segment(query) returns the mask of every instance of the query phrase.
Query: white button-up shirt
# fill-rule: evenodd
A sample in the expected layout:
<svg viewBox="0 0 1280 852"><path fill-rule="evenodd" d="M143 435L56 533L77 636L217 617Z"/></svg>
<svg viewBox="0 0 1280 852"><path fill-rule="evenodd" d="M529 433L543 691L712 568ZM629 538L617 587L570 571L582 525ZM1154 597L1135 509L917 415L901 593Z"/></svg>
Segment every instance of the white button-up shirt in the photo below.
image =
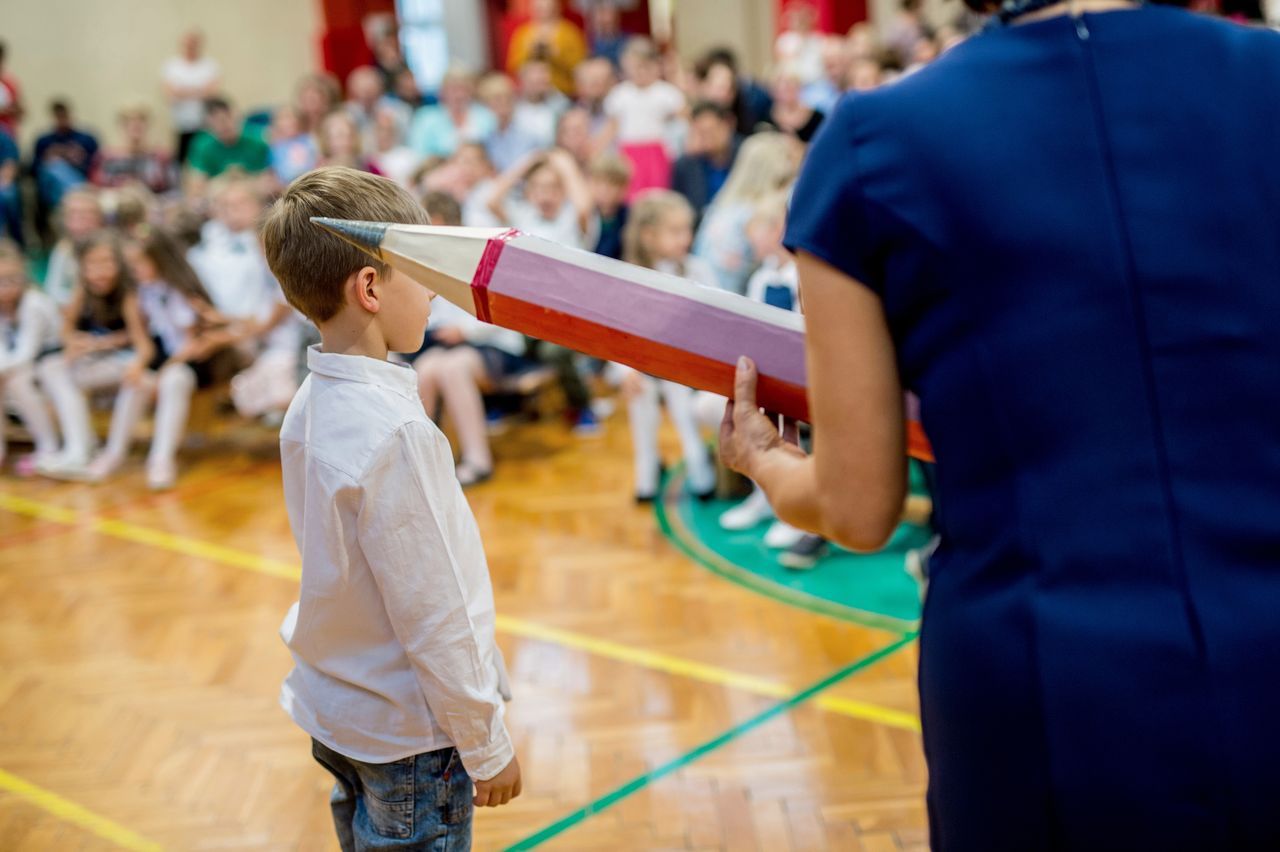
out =
<svg viewBox="0 0 1280 852"><path fill-rule="evenodd" d="M515 754L502 718L505 671L494 638L495 610L490 579L477 525L456 479L451 451L443 434L425 417L412 368L367 357L324 353L312 346L307 355L311 373L290 406L281 431L283 479L290 524L303 561L300 600L290 609L280 631L296 662L282 689L281 705L304 730L333 750L362 762L384 763L454 745L472 779L487 780L503 769Z"/></svg>

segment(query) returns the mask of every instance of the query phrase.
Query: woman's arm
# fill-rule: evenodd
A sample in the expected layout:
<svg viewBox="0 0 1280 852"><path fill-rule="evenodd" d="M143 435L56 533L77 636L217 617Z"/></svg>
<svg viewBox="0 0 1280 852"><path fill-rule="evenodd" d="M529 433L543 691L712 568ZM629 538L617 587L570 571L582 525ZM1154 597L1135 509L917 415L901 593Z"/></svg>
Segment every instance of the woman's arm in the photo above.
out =
<svg viewBox="0 0 1280 852"><path fill-rule="evenodd" d="M906 464L903 401L892 340L880 300L872 291L816 257L802 252L797 259L807 327L806 345L810 409L814 432L813 454L808 456L782 439L777 429L755 405L756 370L751 362L739 367L734 400L727 408L721 435L721 453L727 465L753 478L766 493L779 518L801 528L810 529L855 551L877 550L890 537L900 518L906 491Z"/></svg>

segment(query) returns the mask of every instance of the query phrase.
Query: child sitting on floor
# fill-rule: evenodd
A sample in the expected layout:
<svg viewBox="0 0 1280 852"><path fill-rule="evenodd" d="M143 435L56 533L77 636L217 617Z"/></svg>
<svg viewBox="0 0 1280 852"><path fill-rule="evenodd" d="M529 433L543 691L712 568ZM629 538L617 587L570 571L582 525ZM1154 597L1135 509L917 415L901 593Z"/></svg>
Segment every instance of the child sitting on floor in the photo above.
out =
<svg viewBox="0 0 1280 852"><path fill-rule="evenodd" d="M290 186L269 214L263 231L267 257L290 302L318 326L322 342L307 352L311 372L290 406L280 432L285 501L302 562L300 600L290 610L280 631L296 662L282 689L281 704L313 740L313 755L337 779L330 805L342 848L469 849L472 806L500 806L521 793L520 769L503 718L504 668L494 638L495 613L492 589L478 528L454 474L451 448L424 412L412 369L387 361L388 353L417 351L429 320L431 293L413 280L311 223L312 216L425 224L428 217L410 195L391 181L348 168L328 166L304 175Z"/></svg>
<svg viewBox="0 0 1280 852"><path fill-rule="evenodd" d="M29 475L38 463L55 457L58 447L58 436L52 419L35 382L35 366L38 360L61 349L61 317L56 304L49 296L30 285L23 256L17 245L6 240L0 240L0 415L7 407L16 412L36 445L34 454L19 460L15 468L20 475ZM0 467L6 454L5 430L0 427Z"/></svg>

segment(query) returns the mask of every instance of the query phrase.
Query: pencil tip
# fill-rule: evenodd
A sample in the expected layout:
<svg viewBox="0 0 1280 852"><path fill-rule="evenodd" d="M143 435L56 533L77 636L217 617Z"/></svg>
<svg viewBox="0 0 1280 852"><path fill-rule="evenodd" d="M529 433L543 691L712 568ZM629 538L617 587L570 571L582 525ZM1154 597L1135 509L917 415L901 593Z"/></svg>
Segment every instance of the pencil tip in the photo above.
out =
<svg viewBox="0 0 1280 852"><path fill-rule="evenodd" d="M327 230L368 253L380 257L380 246L388 228L386 223L347 220L325 217L311 217L311 222Z"/></svg>

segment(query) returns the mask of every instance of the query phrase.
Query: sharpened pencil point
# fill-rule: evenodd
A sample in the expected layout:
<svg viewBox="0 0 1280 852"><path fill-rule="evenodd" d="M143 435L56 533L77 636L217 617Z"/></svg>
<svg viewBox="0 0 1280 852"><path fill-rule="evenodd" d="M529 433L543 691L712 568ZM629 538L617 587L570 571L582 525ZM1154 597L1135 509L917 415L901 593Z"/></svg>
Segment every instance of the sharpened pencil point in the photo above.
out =
<svg viewBox="0 0 1280 852"><path fill-rule="evenodd" d="M311 217L311 222L333 233L348 242L376 257L381 258L380 246L388 228L386 223L346 220L324 217Z"/></svg>

